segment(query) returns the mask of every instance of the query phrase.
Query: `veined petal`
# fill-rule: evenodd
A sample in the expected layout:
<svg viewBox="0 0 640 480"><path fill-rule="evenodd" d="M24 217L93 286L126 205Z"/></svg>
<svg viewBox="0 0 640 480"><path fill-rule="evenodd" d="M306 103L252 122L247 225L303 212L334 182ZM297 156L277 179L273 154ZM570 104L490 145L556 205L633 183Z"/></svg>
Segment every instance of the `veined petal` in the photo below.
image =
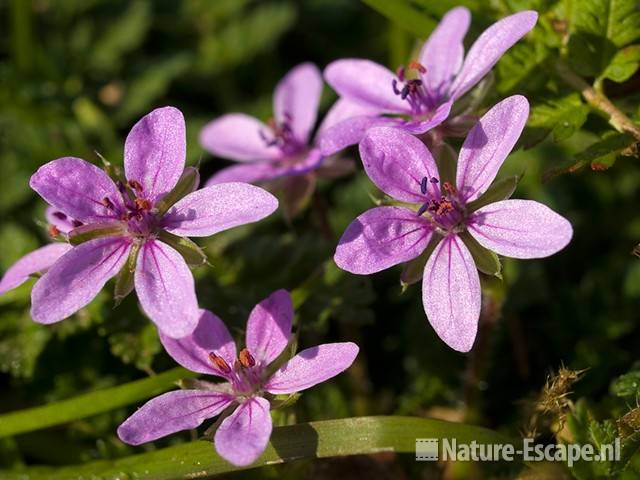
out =
<svg viewBox="0 0 640 480"><path fill-rule="evenodd" d="M262 397L252 397L243 402L231 415L223 420L215 434L214 439L215 447L219 455L234 465L239 466L245 466L254 462L264 451L268 443L272 429L272 422L270 414L270 403Z"/></svg>
<svg viewBox="0 0 640 480"><path fill-rule="evenodd" d="M257 362L263 366L270 364L285 349L290 337L294 312L290 294L285 290L278 290L254 307L248 319L246 333L246 346Z"/></svg>
<svg viewBox="0 0 640 480"><path fill-rule="evenodd" d="M180 110L173 107L157 108L142 118L134 125L126 139L124 151L124 165L126 178L130 181L138 181L144 189L137 195L154 202L172 190L180 178L184 170L186 153L186 130L184 118Z"/></svg>
<svg viewBox="0 0 640 480"><path fill-rule="evenodd" d="M471 348L476 336L481 304L481 294L479 278L472 256L462 241L454 234L441 241L427 262L424 272L422 287L423 305L429 321L440 338L450 347L461 352L468 352Z"/></svg>
<svg viewBox="0 0 640 480"><path fill-rule="evenodd" d="M357 102L352 101L347 98L339 98L336 101L326 114L318 130L317 136L318 138L329 128L340 123L345 120L359 116L376 116L380 113L379 109L370 107Z"/></svg>
<svg viewBox="0 0 640 480"><path fill-rule="evenodd" d="M370 179L384 192L395 199L402 201L423 204L428 199L421 192L422 179L426 177L430 179L439 178L436 164L431 154L422 142L410 134L394 128L380 127L369 130L360 145L360 153L365 170Z"/></svg>
<svg viewBox="0 0 640 480"><path fill-rule="evenodd" d="M401 129L414 135L418 135L423 134L441 124L448 118L453 104L453 100L449 100L439 105L428 120L415 121L413 120L402 122L397 128Z"/></svg>
<svg viewBox="0 0 640 480"><path fill-rule="evenodd" d="M37 249L29 253L21 258L6 271L0 282L0 295L1 295L17 287L29 279L31 275L48 270L55 262L73 247L67 243L56 242Z"/></svg>
<svg viewBox="0 0 640 480"><path fill-rule="evenodd" d="M265 390L274 394L283 394L299 392L331 378L349 368L357 356L359 349L357 345L351 342L324 344L306 349L299 353L280 367L266 383Z"/></svg>
<svg viewBox="0 0 640 480"><path fill-rule="evenodd" d="M200 317L193 276L182 256L175 250L165 243L148 239L140 249L137 262L135 276L135 286L140 303L144 312L158 327L165 335L174 338L181 338L192 333L198 323Z"/></svg>
<svg viewBox="0 0 640 480"><path fill-rule="evenodd" d="M464 48L463 41L469 27L471 15L468 9L464 7L456 7L446 13L436 28L425 43L420 54L420 62L426 69L426 74L421 76L427 90L432 98L437 99L445 98L451 84L462 65L464 56Z"/></svg>
<svg viewBox="0 0 640 480"><path fill-rule="evenodd" d="M505 200L484 206L476 211L468 227L469 231L481 245L501 255L516 258L540 258L549 256L561 250L570 242L573 232L572 227L569 221L541 203L527 200Z"/></svg>
<svg viewBox="0 0 640 480"><path fill-rule="evenodd" d="M205 420L217 415L235 400L231 395L211 391L195 390L179 390L165 393L150 400L120 425L117 431L119 438L124 442L131 445L138 445L149 442L179 431L197 428Z"/></svg>
<svg viewBox="0 0 640 480"><path fill-rule="evenodd" d="M280 158L283 154L277 146L268 146L261 133L268 134L271 130L267 125L248 115L240 113L231 113L220 117L207 124L201 131L199 137L200 143L204 149L217 156L243 162L248 161L270 160Z"/></svg>
<svg viewBox="0 0 640 480"><path fill-rule="evenodd" d="M292 129L296 139L305 146L308 142L310 134L316 121L319 103L323 87L322 75L316 66L311 63L303 63L293 68L277 85L274 96L274 112L276 120L279 124L287 123Z"/></svg>
<svg viewBox="0 0 640 480"><path fill-rule="evenodd" d="M164 228L172 233L182 236L205 237L238 226L259 221L274 212L278 206L278 201L273 195L261 188L246 183L225 183L208 186L188 195L174 205L163 219Z"/></svg>
<svg viewBox="0 0 640 480"><path fill-rule="evenodd" d="M180 365L192 371L205 374L216 375L227 379L227 373L215 365L209 358L210 353L223 358L229 366L233 367L237 356L235 343L228 330L222 320L210 311L201 309L198 324L192 333L182 338L172 338L159 331L159 337L167 353Z"/></svg>
<svg viewBox="0 0 640 480"><path fill-rule="evenodd" d="M368 115L359 115L353 117L347 118L325 129L319 133L317 142L324 156L328 156L332 155L349 146L360 143L369 129L380 126L396 126L401 125L401 121L397 119Z"/></svg>
<svg viewBox="0 0 640 480"><path fill-rule="evenodd" d="M253 162L234 165L224 168L217 172L205 183L205 188L213 185L233 182L250 183L255 183L275 178L281 175L281 168L274 162Z"/></svg>
<svg viewBox="0 0 640 480"><path fill-rule="evenodd" d="M361 59L342 59L329 63L324 72L325 80L340 96L368 107L378 109L379 113L411 113L409 103L394 93L392 83L396 76L388 69L372 61Z"/></svg>
<svg viewBox="0 0 640 480"><path fill-rule="evenodd" d="M83 222L90 221L97 221L116 217L117 213L106 207L103 199L108 198L113 205L116 211L122 209L122 197L116 185L106 173L96 166L79 158L69 157L63 157L41 166L30 179L30 187L34 190L48 203L65 214Z"/></svg>
<svg viewBox="0 0 640 480"><path fill-rule="evenodd" d="M334 261L341 269L358 274L369 274L381 271L394 265L408 261L419 256L426 247L432 235L432 230L427 220L409 209L390 206L371 208L351 223L339 241L334 257Z"/></svg>
<svg viewBox="0 0 640 480"><path fill-rule="evenodd" d="M503 163L517 141L527 121L529 110L529 104L525 97L518 95L514 95L503 100L497 104L484 115L480 119L468 134L460 151L457 168L457 187L466 202L476 199L489 188Z"/></svg>
<svg viewBox="0 0 640 480"><path fill-rule="evenodd" d="M54 263L45 275L38 280L32 291L32 299L31 316L36 322L46 324L54 323L66 318L91 302L103 287L107 281L118 273L125 263L131 246L128 240L115 237L108 237L88 241L71 249Z"/></svg>
<svg viewBox="0 0 640 480"><path fill-rule="evenodd" d="M450 88L450 98L457 99L478 83L492 68L506 51L535 26L538 15L535 11L522 11L502 19L492 25L482 33L471 47L457 76Z"/></svg>
<svg viewBox="0 0 640 480"><path fill-rule="evenodd" d="M52 206L48 206L45 211L45 217L48 224L56 227L60 232L64 233L68 233L79 225L74 225L75 219L67 215L58 209Z"/></svg>

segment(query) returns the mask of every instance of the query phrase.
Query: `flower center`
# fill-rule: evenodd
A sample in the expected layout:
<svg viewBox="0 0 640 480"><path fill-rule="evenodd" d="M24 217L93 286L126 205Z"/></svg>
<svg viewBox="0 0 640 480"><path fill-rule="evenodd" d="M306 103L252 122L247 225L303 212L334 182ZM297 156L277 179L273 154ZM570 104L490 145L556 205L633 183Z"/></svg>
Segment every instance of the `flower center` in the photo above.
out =
<svg viewBox="0 0 640 480"><path fill-rule="evenodd" d="M424 119L434 110L434 105L424 87L421 75L426 74L427 70L423 65L416 61L412 61L406 66L401 66L397 69L396 74L397 78L392 80L392 87L394 94L400 96L402 100L406 100L410 105L413 117L421 117L418 119Z"/></svg>
<svg viewBox="0 0 640 480"><path fill-rule="evenodd" d="M239 352L237 360L234 363L233 367L229 365L225 359L213 352L209 352L209 360L215 368L229 380L234 392L237 396L250 397L260 392L264 380L263 376L264 370L256 361L247 348Z"/></svg>
<svg viewBox="0 0 640 480"><path fill-rule="evenodd" d="M106 197L102 199L102 205L113 215L115 215L125 224L130 235L137 238L147 238L158 230L158 220L153 209L153 204L147 199L142 196L144 190L142 184L135 180L130 180L126 184L120 181L117 182L118 188L120 190L124 204L124 210L118 208L110 198Z"/></svg>
<svg viewBox="0 0 640 480"><path fill-rule="evenodd" d="M445 235L449 233L458 233L466 229L465 221L467 214L464 202L461 201L457 190L450 182L444 182L441 189L438 188L439 180L434 177L430 178L424 177L421 183L421 193L426 196L427 200L417 211L418 216L425 216L432 224L438 233Z"/></svg>
<svg viewBox="0 0 640 480"><path fill-rule="evenodd" d="M273 118L269 119L267 123L269 128L267 131L263 130L259 130L259 135L268 147L277 146L286 155L291 155L297 153L303 147L297 140L291 127L292 117L290 113L285 112L283 121L279 123Z"/></svg>

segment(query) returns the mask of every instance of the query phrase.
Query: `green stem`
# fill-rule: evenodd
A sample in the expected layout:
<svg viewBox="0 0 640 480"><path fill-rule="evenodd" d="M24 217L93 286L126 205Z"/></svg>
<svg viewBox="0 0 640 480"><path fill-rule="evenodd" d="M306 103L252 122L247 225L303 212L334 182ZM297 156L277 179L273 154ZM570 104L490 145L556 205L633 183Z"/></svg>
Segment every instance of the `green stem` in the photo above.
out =
<svg viewBox="0 0 640 480"><path fill-rule="evenodd" d="M408 417L382 417L363 417L313 422L275 428L266 451L250 468L282 463L305 458L322 458L360 454L368 454L384 452L414 453L417 438L456 439L459 444L475 441L480 444L510 443L517 447L517 443L493 431L480 427L431 419ZM188 478L207 478L214 475L242 469L231 465L217 455L210 442L197 441L115 460L102 460L80 465L58 468L45 468L39 467L27 468L13 473L0 471L0 477L5 480L16 480L26 478L33 480L67 480L85 478L134 478L138 480L170 480Z"/></svg>
<svg viewBox="0 0 640 480"><path fill-rule="evenodd" d="M556 74L569 85L580 92L589 105L605 116L610 124L619 132L629 134L640 142L640 127L636 124L610 101L602 92L597 90L590 85L583 79L575 73L563 62L558 60L554 65Z"/></svg>
<svg viewBox="0 0 640 480"><path fill-rule="evenodd" d="M178 380L184 378L192 378L199 375L182 368L176 368L151 377L110 388L90 392L70 399L39 407L31 408L0 415L0 438L33 431L69 422L105 412L146 399L175 387Z"/></svg>

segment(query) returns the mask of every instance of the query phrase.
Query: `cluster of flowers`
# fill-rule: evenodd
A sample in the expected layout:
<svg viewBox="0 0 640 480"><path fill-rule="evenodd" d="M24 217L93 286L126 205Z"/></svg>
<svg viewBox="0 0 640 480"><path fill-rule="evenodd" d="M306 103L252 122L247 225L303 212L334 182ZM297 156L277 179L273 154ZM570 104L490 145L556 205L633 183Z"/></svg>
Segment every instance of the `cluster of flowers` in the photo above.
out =
<svg viewBox="0 0 640 480"><path fill-rule="evenodd" d="M253 183L288 192L287 213L296 214L313 191L317 177L336 177L351 170L347 161L333 156L348 145L358 144L363 165L371 181L389 197L388 204L371 209L354 220L339 241L334 258L339 268L358 274L371 274L404 262L403 283L422 281L423 304L427 317L440 338L456 351L469 352L475 339L481 304L479 271L496 274L485 262L497 254L518 258L542 258L563 249L572 237L571 223L542 204L525 200L509 200L516 183L494 182L497 172L520 136L528 116L528 102L522 95L505 98L478 119L466 93L482 80L505 51L534 27L536 12L520 12L495 23L476 40L465 58L463 41L471 19L466 8L456 8L448 12L421 50L420 58L394 73L368 60L348 59L332 62L323 76L340 96L310 142L323 86L322 73L312 64L297 65L277 86L274 97L274 119L266 123L237 112L208 123L199 136L205 150L240 163L217 172L200 190L198 171L185 165L185 121L179 109L163 107L143 117L130 131L124 146L124 171L101 169L81 159L66 156L42 166L31 178L30 185L49 205L46 215L53 243L28 254L8 270L0 282L0 295L16 287L33 275L43 273L32 289L32 318L43 325L58 322L87 305L114 276L116 303L135 289L143 312L155 323L166 351L180 364L195 372L223 377L225 383L191 382L193 388L166 393L148 402L120 426L118 434L125 443L141 444L180 430L198 427L207 418L223 414L213 440L220 455L237 466L252 463L265 450L272 429L270 408L278 403L278 395L290 395L337 375L352 364L359 348L350 342L320 345L288 358L293 312L290 295L281 289L254 307L247 323L245 345L239 352L223 322L213 313L199 309L191 268L207 262L202 250L187 237L203 237L263 219L278 208L278 199ZM443 139L467 134L457 159Z"/></svg>

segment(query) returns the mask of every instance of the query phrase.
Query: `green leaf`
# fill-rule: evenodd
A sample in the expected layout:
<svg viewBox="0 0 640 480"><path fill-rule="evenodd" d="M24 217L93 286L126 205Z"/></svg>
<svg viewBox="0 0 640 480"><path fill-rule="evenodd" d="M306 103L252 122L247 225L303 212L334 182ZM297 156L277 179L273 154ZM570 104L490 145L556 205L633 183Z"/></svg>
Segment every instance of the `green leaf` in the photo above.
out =
<svg viewBox="0 0 640 480"><path fill-rule="evenodd" d="M496 181L477 199L467 204L467 208L471 212L475 211L482 207L492 203L508 199L514 192L521 178L520 176L510 176L497 181Z"/></svg>
<svg viewBox="0 0 640 480"><path fill-rule="evenodd" d="M187 195L197 189L200 182L200 176L197 168L193 167L186 167L183 172L175 187L156 204L157 215L162 215L168 211L171 206L172 206Z"/></svg>
<svg viewBox="0 0 640 480"><path fill-rule="evenodd" d="M640 45L632 45L618 51L602 74L600 78L607 78L613 81L620 83L627 81L638 69L640 66Z"/></svg>
<svg viewBox="0 0 640 480"><path fill-rule="evenodd" d="M176 368L155 376L106 389L91 392L66 400L59 402L0 415L0 438L37 430L69 422L112 410L127 405L141 401L168 390L174 386L176 381L182 378L192 378L199 375L182 368Z"/></svg>
<svg viewBox="0 0 640 480"><path fill-rule="evenodd" d="M426 38L429 34L436 26L437 22L430 17L422 13L405 0L395 0L391 2L386 0L361 0L367 5L389 19L400 27L417 36L422 39Z"/></svg>
<svg viewBox="0 0 640 480"><path fill-rule="evenodd" d="M573 70L585 76L596 77L602 73L612 61L618 49L631 43L640 37L640 13L637 9L637 0L581 0L573 11L572 29L569 41L568 57Z"/></svg>
<svg viewBox="0 0 640 480"><path fill-rule="evenodd" d="M512 444L517 450L521 442L511 440L498 433L481 427L432 419L399 416L389 417L379 416L320 421L274 428L269 444L264 453L253 465L246 467L235 467L218 456L209 441L199 441L177 445L120 459L95 461L87 464L58 468L43 468L23 469L18 474L0 470L0 476L5 480L15 480L27 478L31 480L60 480L74 478L121 478L124 471L130 477L139 480L175 480L187 478L205 478L222 473L292 461L304 458L324 458L383 452L405 453L415 455L416 438L457 439L458 444L476 442L480 444Z"/></svg>
<svg viewBox="0 0 640 480"><path fill-rule="evenodd" d="M541 130L541 137L537 139L540 141L552 132L554 141L558 142L566 139L572 136L585 123L589 110L588 106L584 104L578 93L572 93L563 97L551 100L545 104L537 105L532 108L528 123L528 127L533 127Z"/></svg>
<svg viewBox="0 0 640 480"><path fill-rule="evenodd" d="M606 169L613 165L618 156L626 149L636 142L633 138L625 134L621 134L613 133L602 140L594 143L584 150L575 155L575 159L579 162L590 162L593 170L601 171Z"/></svg>
<svg viewBox="0 0 640 480"><path fill-rule="evenodd" d="M195 267L203 265L208 262L207 256L202 248L197 245L197 244L188 238L174 235L166 231L161 231L158 238L172 247L181 254L189 266Z"/></svg>
<svg viewBox="0 0 640 480"><path fill-rule="evenodd" d="M111 349L111 353L122 360L126 364L132 364L137 368L146 372L150 372L154 357L162 350L157 330L153 323L149 322L145 322L144 326L138 331L131 331L115 333L109 336L109 342Z"/></svg>
<svg viewBox="0 0 640 480"><path fill-rule="evenodd" d="M611 394L620 397L636 396L640 394L640 370L634 370L617 378L617 379L612 382L610 389Z"/></svg>
<svg viewBox="0 0 640 480"><path fill-rule="evenodd" d="M493 252L487 249L478 243L468 231L464 231L459 234L460 237L469 250L479 271L488 275L495 276L501 279L501 263L497 255Z"/></svg>
<svg viewBox="0 0 640 480"><path fill-rule="evenodd" d="M101 222L81 226L73 229L68 235L69 243L75 246L90 240L104 237L124 235L123 225L119 222Z"/></svg>
<svg viewBox="0 0 640 480"><path fill-rule="evenodd" d="M422 279L425 266L429 258L442 238L439 234L434 234L426 248L420 256L404 264L400 279L403 293L409 285L416 283Z"/></svg>
<svg viewBox="0 0 640 480"><path fill-rule="evenodd" d="M546 79L547 75L542 66L549 54L549 50L542 42L527 43L519 42L510 49L507 52L500 60L497 65L497 73L498 81L496 86L499 93L503 94L512 92L516 89L522 86L530 89L533 79Z"/></svg>

